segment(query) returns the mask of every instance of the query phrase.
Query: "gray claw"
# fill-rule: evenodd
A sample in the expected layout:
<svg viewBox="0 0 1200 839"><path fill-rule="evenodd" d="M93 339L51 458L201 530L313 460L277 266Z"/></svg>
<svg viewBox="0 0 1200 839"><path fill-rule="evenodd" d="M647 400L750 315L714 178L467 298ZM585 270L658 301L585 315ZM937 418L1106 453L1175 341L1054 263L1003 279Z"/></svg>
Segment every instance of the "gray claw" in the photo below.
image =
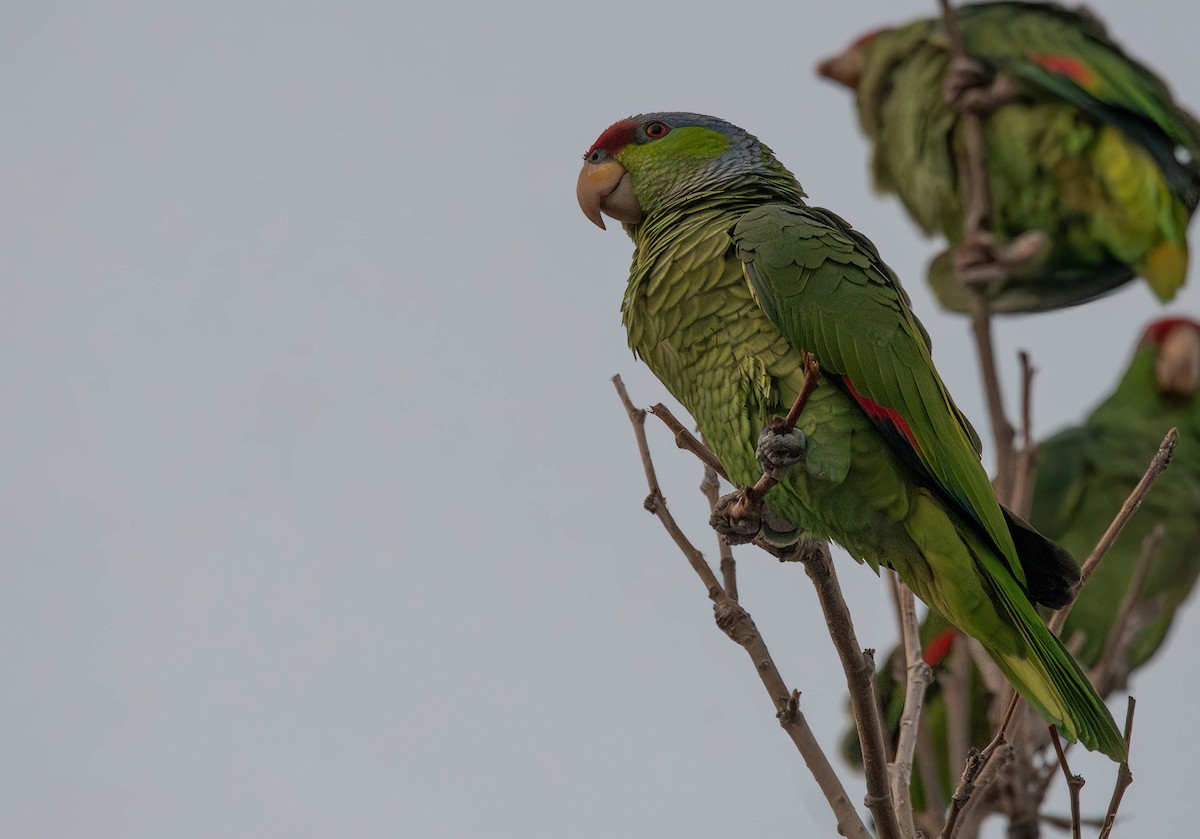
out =
<svg viewBox="0 0 1200 839"><path fill-rule="evenodd" d="M777 426L771 426L762 431L756 449L756 458L766 474L778 480L794 465L804 460L807 448L807 437L798 427L787 430Z"/></svg>
<svg viewBox="0 0 1200 839"><path fill-rule="evenodd" d="M764 504L762 511L762 525L759 534L762 540L771 546L779 549L788 548L796 544L804 535L802 530L794 523L775 510L768 504Z"/></svg>
<svg viewBox="0 0 1200 839"><path fill-rule="evenodd" d="M747 511L732 519L729 514L731 507L742 499L742 491L735 491L719 498L710 517L710 524L727 543L733 545L750 543L759 536L763 526L762 517L757 511Z"/></svg>
<svg viewBox="0 0 1200 839"><path fill-rule="evenodd" d="M980 114L987 114L1016 97L1019 88L1012 79L1003 73L997 73L983 63L973 58L954 56L947 65L943 94L944 103L959 111L968 111Z"/></svg>
<svg viewBox="0 0 1200 839"><path fill-rule="evenodd" d="M965 239L956 246L951 257L953 270L960 281L981 286L1004 284L1031 266L1044 255L1048 242L1046 235L1039 230L1030 230L1005 243L999 242L994 235L984 232L979 232Z"/></svg>

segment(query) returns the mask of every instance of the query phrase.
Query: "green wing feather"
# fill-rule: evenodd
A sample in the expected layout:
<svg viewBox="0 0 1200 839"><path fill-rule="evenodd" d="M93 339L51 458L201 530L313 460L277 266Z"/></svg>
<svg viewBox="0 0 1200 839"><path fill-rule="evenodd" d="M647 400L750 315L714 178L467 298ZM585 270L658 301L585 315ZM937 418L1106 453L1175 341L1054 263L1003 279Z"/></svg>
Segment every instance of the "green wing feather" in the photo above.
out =
<svg viewBox="0 0 1200 839"><path fill-rule="evenodd" d="M1025 576L1002 511L979 458L979 438L951 398L934 367L926 334L909 308L904 290L870 243L837 216L817 208L769 205L748 212L735 227L734 239L748 281L759 305L792 345L814 353L828 376L847 376L855 391L884 409L895 411L911 431L913 443L900 456L926 474L932 486L981 527L1017 580L1025 586ZM853 333L840 327L847 323L856 324Z"/></svg>
<svg viewBox="0 0 1200 839"><path fill-rule="evenodd" d="M733 242L755 301L793 347L815 353L827 382L845 377L853 395L868 414L890 421L888 411L908 429L904 435L883 435L943 499L961 512L963 522L975 522L980 531L969 526L958 534L997 616L1021 638L1018 646L1006 648L1004 640L981 638L1010 680L1043 715L1059 722L1065 732L1119 760L1125 749L1109 713L1073 659L1040 620L1026 594L1029 566L1023 566L1009 526L1016 526L999 505L978 456L977 439L935 371L926 338L895 275L885 266L872 245L837 216L817 208L772 204L748 211L733 228ZM1054 547L1031 530L1022 530L1023 551L1039 543ZM940 583L935 583L921 594L938 602ZM1049 557L1075 567L1063 551Z"/></svg>

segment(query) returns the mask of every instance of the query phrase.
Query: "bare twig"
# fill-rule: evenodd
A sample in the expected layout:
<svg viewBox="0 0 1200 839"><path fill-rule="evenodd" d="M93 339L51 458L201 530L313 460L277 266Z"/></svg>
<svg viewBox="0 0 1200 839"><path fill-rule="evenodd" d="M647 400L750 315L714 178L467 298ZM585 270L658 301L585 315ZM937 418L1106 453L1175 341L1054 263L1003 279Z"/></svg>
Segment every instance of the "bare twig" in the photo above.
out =
<svg viewBox="0 0 1200 839"><path fill-rule="evenodd" d="M1111 833L1125 791L1132 782L1133 777L1126 760L1121 763L1118 769L1118 774L1113 794L1098 839L1108 839ZM1127 704L1127 711L1124 730L1124 739L1127 756L1130 749L1133 721L1136 704L1135 697L1129 696Z"/></svg>
<svg viewBox="0 0 1200 839"><path fill-rule="evenodd" d="M971 655L965 644L966 636L962 635L955 639L949 658L949 666L940 678L943 698L947 714L947 760L949 766L965 765L970 743L970 722L973 700L970 689L971 675Z"/></svg>
<svg viewBox="0 0 1200 839"><path fill-rule="evenodd" d="M1124 683L1129 674L1128 652L1137 628L1130 626L1142 588L1150 569L1161 552L1166 534L1165 526L1159 521L1143 540L1137 563L1127 584L1100 657L1089 676L1102 697Z"/></svg>
<svg viewBox="0 0 1200 839"><path fill-rule="evenodd" d="M1015 481L1015 460L1013 444L1015 433L1011 424L1006 417L992 337L990 315L981 292L976 292L971 309L972 331L978 355L993 436L996 473L993 483L997 496L1003 503L1011 504Z"/></svg>
<svg viewBox="0 0 1200 839"><path fill-rule="evenodd" d="M1021 350L1018 354L1022 372L1021 423L1021 448L1016 457L1014 485L1011 501L1011 508L1017 515L1027 519L1031 511L1038 448L1032 434L1032 405L1033 379L1037 369L1032 366L1028 353Z"/></svg>
<svg viewBox="0 0 1200 839"><path fill-rule="evenodd" d="M861 648L857 639L850 614L839 586L828 545L814 539L802 539L794 549L792 557L801 561L816 589L830 634L846 674L851 704L860 738L867 789L866 804L871 812L881 839L898 839L901 835L899 825L889 789L886 754L878 705L874 692L874 651Z"/></svg>
<svg viewBox="0 0 1200 839"><path fill-rule="evenodd" d="M951 839L955 835L957 822L971 804L974 795L996 776L1002 764L1007 763L1012 754L1012 749L1006 738L1017 708L1020 697L1014 692L1001 723L991 742L982 751L970 750L964 768L953 794L950 808L945 825L939 839Z"/></svg>
<svg viewBox="0 0 1200 839"><path fill-rule="evenodd" d="M894 572L888 572L897 603L898 615L906 662L906 692L894 759L888 768L892 796L901 832L909 839L915 839L916 834L913 816L911 792L911 775L921 711L926 690L932 679L932 670L922 657L916 609L913 594Z"/></svg>
<svg viewBox="0 0 1200 839"><path fill-rule="evenodd" d="M1059 764L1068 785L1070 802L1072 839L1081 839L1080 791L1086 782L1084 778L1071 772L1057 729L1052 724L1048 728L1053 746L1057 754Z"/></svg>
<svg viewBox="0 0 1200 839"><path fill-rule="evenodd" d="M678 447L692 452L709 468L728 481L729 477L717 457L698 439L662 404L658 403L650 407L650 411L667 425L675 435L675 440ZM620 377L614 377L614 381L618 381Z"/></svg>
<svg viewBox="0 0 1200 839"><path fill-rule="evenodd" d="M738 600L738 593L736 571L736 563L733 557L731 544L718 537L717 541L720 560L719 566L725 590L733 600ZM704 471L704 477L700 485L701 492L705 495L711 511L715 508L719 499L720 488L718 475L711 467L705 464Z"/></svg>
<svg viewBox="0 0 1200 839"><path fill-rule="evenodd" d="M613 376L613 382L633 426L650 493L646 500L646 508L657 516L700 578L713 602L717 626L729 637L745 649L773 703L781 726L793 741L836 816L838 832L849 839L872 839L868 831L798 707L798 693L788 689L750 615L724 590L706 561L678 526L669 512L657 481L644 429L645 413L633 405L619 376Z"/></svg>
<svg viewBox="0 0 1200 839"><path fill-rule="evenodd" d="M1011 758L1013 748L1006 742L1002 740L997 744L991 745L983 752L972 750L968 756L966 765L952 796L951 808L939 839L953 839L963 818L970 813L980 797L978 793L992 781Z"/></svg>
<svg viewBox="0 0 1200 839"><path fill-rule="evenodd" d="M1172 427L1165 436L1144 475L1132 491L1090 555L1081 567L1081 580L1077 588L1085 586L1104 555L1115 540L1157 479L1169 465L1178 439L1178 430ZM1070 603L1055 613L1048 622L1049 629L1056 634L1060 631L1073 604Z"/></svg>

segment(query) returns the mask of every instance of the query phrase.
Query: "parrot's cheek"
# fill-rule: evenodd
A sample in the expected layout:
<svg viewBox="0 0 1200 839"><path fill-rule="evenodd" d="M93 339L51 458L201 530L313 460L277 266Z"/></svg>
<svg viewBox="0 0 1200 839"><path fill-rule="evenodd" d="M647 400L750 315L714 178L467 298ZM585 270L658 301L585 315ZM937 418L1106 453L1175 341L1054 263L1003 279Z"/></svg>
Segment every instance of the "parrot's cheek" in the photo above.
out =
<svg viewBox="0 0 1200 839"><path fill-rule="evenodd" d="M633 223L641 220L643 212L634 192L630 175L619 162L610 159L601 163L585 163L580 173L577 184L577 199L584 214L601 229L605 229L602 213L619 221Z"/></svg>
<svg viewBox="0 0 1200 839"><path fill-rule="evenodd" d="M602 199L601 208L605 214L619 221L626 223L636 223L642 220L644 213L634 192L630 175L626 172L615 189Z"/></svg>

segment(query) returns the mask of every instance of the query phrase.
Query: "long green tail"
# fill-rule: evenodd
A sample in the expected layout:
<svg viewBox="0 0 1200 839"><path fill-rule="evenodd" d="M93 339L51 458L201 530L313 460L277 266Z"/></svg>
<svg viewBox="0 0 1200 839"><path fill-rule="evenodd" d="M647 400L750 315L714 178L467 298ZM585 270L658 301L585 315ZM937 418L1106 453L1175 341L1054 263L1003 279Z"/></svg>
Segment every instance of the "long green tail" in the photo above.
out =
<svg viewBox="0 0 1200 839"><path fill-rule="evenodd" d="M1056 636L1052 634L1030 603L1019 593L1013 598L1002 586L991 583L992 601L1018 632L1024 650L999 650L984 645L1018 692L1045 718L1055 724L1061 735L1071 740L1078 740L1090 750L1101 752L1116 761L1124 761L1127 755L1123 737L1107 707L1077 663Z"/></svg>

